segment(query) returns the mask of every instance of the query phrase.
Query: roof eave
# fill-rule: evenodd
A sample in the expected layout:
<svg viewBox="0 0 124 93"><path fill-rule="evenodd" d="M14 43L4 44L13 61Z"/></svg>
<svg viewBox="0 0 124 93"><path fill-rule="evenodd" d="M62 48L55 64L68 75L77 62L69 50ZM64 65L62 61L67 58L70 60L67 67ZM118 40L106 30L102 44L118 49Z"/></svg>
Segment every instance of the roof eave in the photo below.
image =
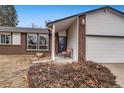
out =
<svg viewBox="0 0 124 93"><path fill-rule="evenodd" d="M103 7L91 10L84 12L74 15L60 19L53 21L47 23L47 26L50 26L55 23L59 21L61 21L74 17L84 15L88 13L94 12L99 10L104 9L106 8L111 9L123 15L124 15L124 13L120 11L109 6L103 6Z"/></svg>
<svg viewBox="0 0 124 93"><path fill-rule="evenodd" d="M47 23L47 26L50 26L55 23L61 21L71 18L76 17L82 15L84 15L84 13L79 13L81 14L78 14L70 16L63 18L53 21Z"/></svg>

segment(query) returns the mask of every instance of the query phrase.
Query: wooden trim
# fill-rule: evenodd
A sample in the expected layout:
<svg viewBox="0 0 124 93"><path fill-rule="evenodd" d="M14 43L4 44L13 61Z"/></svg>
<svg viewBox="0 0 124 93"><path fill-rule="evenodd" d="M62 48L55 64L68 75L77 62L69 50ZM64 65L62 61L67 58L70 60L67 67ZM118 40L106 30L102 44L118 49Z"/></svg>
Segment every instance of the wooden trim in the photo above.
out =
<svg viewBox="0 0 124 93"><path fill-rule="evenodd" d="M41 51L46 52L44 51L48 52L50 50L48 49L38 49L40 50L36 49L26 49L26 51L37 51L35 52Z"/></svg>
<svg viewBox="0 0 124 93"><path fill-rule="evenodd" d="M120 38L124 38L124 36L117 36L105 35L94 35L86 34L86 36L99 37L109 37Z"/></svg>

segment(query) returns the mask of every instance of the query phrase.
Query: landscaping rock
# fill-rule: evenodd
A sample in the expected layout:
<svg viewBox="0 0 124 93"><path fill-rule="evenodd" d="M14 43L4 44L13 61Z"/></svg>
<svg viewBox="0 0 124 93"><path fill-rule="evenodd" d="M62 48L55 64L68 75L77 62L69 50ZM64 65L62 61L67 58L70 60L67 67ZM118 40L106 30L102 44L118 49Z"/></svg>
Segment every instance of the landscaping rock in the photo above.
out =
<svg viewBox="0 0 124 93"><path fill-rule="evenodd" d="M65 64L47 63L40 63L34 64L29 68L28 75L29 87L33 88L37 88L39 87L44 88L42 87L49 88L66 88L64 87L73 88L95 88L95 87L99 88L103 87L107 88L112 87L120 87L116 84L115 80L116 78L107 67L100 65L90 61L86 62L72 63Z"/></svg>

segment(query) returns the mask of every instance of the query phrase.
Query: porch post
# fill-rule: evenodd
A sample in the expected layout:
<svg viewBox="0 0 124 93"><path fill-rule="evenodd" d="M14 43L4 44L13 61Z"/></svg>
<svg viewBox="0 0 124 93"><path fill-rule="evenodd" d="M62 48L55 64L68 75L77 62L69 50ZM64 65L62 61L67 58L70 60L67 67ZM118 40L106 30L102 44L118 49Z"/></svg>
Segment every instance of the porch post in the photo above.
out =
<svg viewBox="0 0 124 93"><path fill-rule="evenodd" d="M51 49L52 55L51 53L52 57L52 61L55 61L55 25L53 25L52 32L52 51Z"/></svg>

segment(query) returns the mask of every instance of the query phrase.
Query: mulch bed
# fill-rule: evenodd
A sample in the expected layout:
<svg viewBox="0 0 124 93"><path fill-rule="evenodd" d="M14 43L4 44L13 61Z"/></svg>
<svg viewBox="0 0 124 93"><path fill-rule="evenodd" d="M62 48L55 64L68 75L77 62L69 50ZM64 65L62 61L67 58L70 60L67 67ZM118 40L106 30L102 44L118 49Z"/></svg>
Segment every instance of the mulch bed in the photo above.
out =
<svg viewBox="0 0 124 93"><path fill-rule="evenodd" d="M115 80L116 78L107 67L103 66L93 62L87 61L89 62L83 62L67 64L63 64L47 63L40 63L34 64L29 68L28 77L29 87L32 88L66 88L100 88L106 87L104 88L120 87L116 84Z"/></svg>

